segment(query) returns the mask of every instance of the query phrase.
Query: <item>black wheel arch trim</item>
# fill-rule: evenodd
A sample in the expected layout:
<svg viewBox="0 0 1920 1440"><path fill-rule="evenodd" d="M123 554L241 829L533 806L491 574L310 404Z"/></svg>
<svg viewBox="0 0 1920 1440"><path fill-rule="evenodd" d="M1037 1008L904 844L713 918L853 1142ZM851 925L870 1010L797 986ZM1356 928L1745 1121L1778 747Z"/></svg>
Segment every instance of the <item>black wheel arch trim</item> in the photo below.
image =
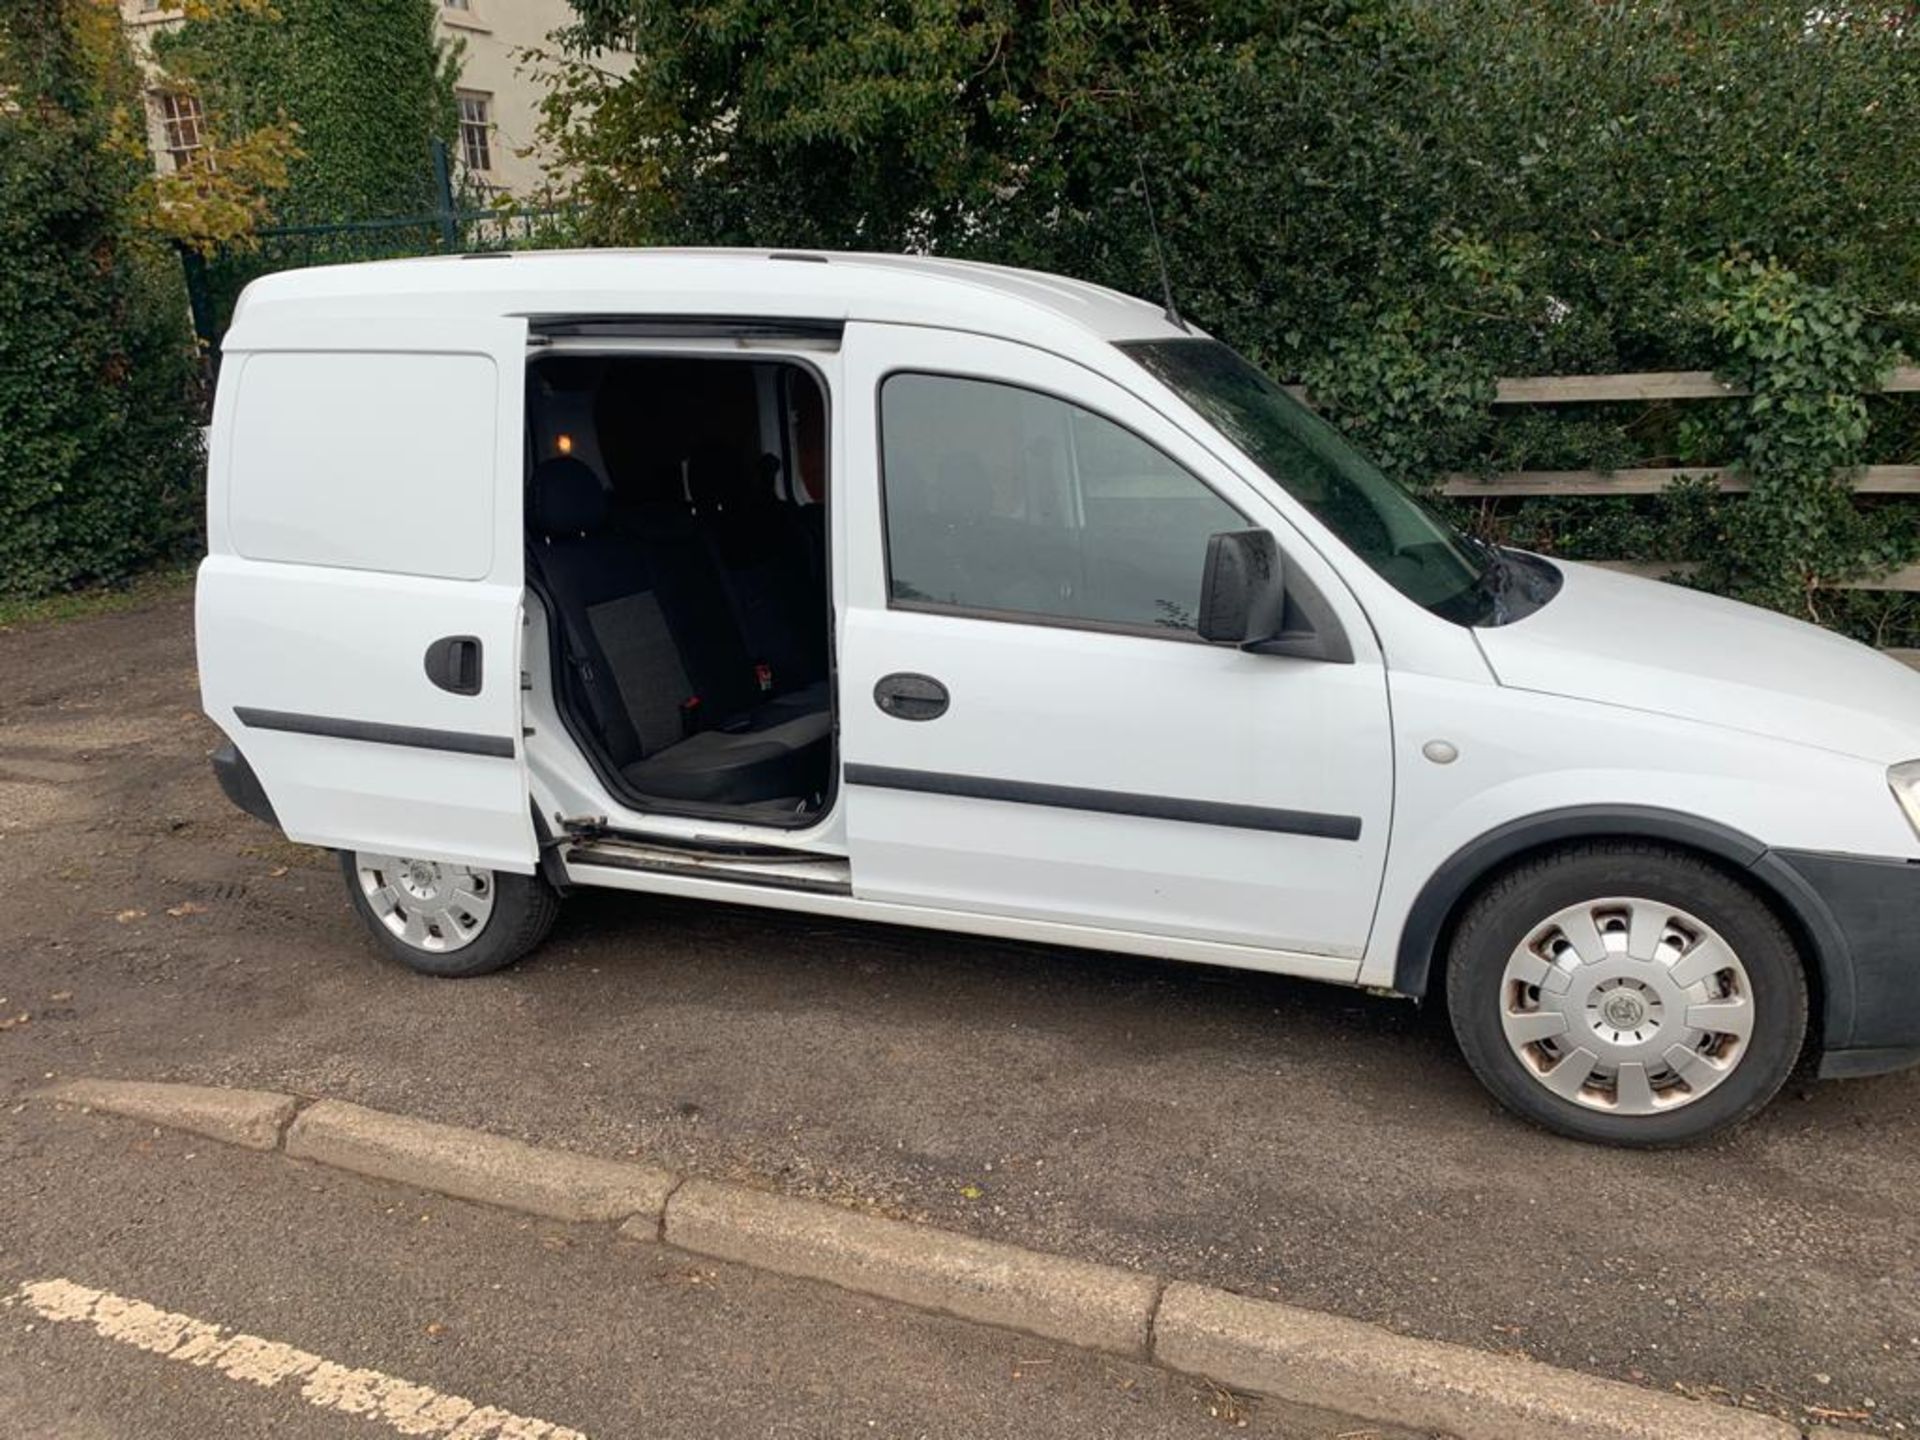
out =
<svg viewBox="0 0 1920 1440"><path fill-rule="evenodd" d="M1746 875L1779 909L1809 953L1820 1011L1818 1031L1823 1050L1844 1050L1852 1040L1857 1010L1853 955L1846 931L1820 894L1782 853L1733 828L1689 814L1654 807L1593 805L1562 808L1510 821L1468 842L1434 870L1409 908L1396 955L1393 989L1404 995L1424 997L1459 904L1488 874L1521 855L1553 845L1614 839L1660 841L1707 854Z"/></svg>
<svg viewBox="0 0 1920 1440"><path fill-rule="evenodd" d="M280 828L272 803L253 768L233 741L223 736L223 743L210 754L209 761L223 793L240 810L275 827Z"/></svg>

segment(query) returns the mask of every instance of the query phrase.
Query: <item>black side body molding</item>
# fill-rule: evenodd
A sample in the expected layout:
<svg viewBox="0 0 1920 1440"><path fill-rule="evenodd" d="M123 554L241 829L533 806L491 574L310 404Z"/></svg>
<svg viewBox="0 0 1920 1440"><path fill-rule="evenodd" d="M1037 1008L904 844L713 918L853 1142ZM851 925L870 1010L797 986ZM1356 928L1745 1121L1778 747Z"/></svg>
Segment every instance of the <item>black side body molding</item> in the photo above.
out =
<svg viewBox="0 0 1920 1440"><path fill-rule="evenodd" d="M1359 840L1363 821L1357 817L999 779L851 763L845 767L845 780L853 785L1164 820L1347 841Z"/></svg>
<svg viewBox="0 0 1920 1440"><path fill-rule="evenodd" d="M515 741L509 737L497 736L236 706L235 714L248 728L303 734L397 746L510 759L516 755Z"/></svg>

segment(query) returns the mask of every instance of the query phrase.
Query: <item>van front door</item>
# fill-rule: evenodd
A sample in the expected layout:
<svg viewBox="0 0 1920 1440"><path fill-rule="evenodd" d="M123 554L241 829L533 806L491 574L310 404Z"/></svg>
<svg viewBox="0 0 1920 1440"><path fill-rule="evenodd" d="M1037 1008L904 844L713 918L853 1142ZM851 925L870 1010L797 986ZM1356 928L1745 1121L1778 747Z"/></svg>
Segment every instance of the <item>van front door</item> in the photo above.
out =
<svg viewBox="0 0 1920 1440"><path fill-rule="evenodd" d="M208 556L198 575L197 626L203 705L253 767L287 836L306 843L530 873L537 859L521 730L523 383L527 327L521 319L427 318L383 323L273 320L244 319L228 334L210 442Z"/></svg>
<svg viewBox="0 0 1920 1440"><path fill-rule="evenodd" d="M1083 366L1025 345L912 327L847 326L846 606L839 661L846 814L855 891L860 898L1085 927L1087 938L1149 935L1244 949L1211 954L1249 965L1351 980L1368 937L1384 864L1393 784L1388 703L1383 659L1353 596L1260 491L1139 396ZM1312 583L1344 627L1350 663L1248 653L1198 640L1195 619L1209 535L1257 526L1275 533L1292 574Z"/></svg>

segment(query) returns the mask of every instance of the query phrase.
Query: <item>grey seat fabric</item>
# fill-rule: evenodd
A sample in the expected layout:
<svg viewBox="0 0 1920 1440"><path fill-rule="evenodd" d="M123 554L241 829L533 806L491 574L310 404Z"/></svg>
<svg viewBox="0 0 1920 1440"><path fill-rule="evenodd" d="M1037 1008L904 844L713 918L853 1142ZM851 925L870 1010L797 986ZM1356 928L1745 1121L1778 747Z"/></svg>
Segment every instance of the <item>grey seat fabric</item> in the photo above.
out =
<svg viewBox="0 0 1920 1440"><path fill-rule="evenodd" d="M697 648L713 629L711 619L692 636L677 628L661 600L647 550L609 525L607 490L592 469L577 459L558 456L535 468L528 496L530 574L558 620L563 658L555 673L569 708L592 728L608 759L639 793L663 798L712 803L742 803L811 796L824 790L831 759L831 720L824 690L805 705L777 704L717 715L711 729L697 684Z"/></svg>
<svg viewBox="0 0 1920 1440"><path fill-rule="evenodd" d="M776 498L772 482L780 464L772 455L754 455L735 445L711 441L693 450L686 461L686 492L720 588L753 665L769 677L771 694L781 695L823 682L826 672L826 600L824 582L816 578L806 550L809 538L789 506Z"/></svg>
<svg viewBox="0 0 1920 1440"><path fill-rule="evenodd" d="M654 733L644 740L617 677L636 668L637 656L623 653L618 665L601 645L603 634L618 644L636 636L652 616L656 637L661 629L647 574L627 545L606 530L607 496L599 477L583 461L555 458L535 469L527 495L529 574L558 623L562 638L555 680L568 707L589 725L615 766L636 760L647 750L669 744L678 734L660 734L651 716L647 728ZM654 694L666 700L676 688L671 676L650 675ZM678 681L679 694L666 702L675 706L686 693L684 675Z"/></svg>
<svg viewBox="0 0 1920 1440"><path fill-rule="evenodd" d="M803 796L812 792L803 773L808 757L820 755L831 742L831 716L819 709L761 729L740 732L712 731L697 733L658 753L622 768L624 776L641 792L671 799L744 801Z"/></svg>

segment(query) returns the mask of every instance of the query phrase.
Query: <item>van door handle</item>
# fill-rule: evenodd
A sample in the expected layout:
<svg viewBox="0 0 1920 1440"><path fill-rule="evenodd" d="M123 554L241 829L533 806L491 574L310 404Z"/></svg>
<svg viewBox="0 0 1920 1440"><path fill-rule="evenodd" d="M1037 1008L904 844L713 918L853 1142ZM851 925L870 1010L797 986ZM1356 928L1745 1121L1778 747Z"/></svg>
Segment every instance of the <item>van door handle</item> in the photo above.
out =
<svg viewBox="0 0 1920 1440"><path fill-rule="evenodd" d="M455 694L470 696L480 694L483 681L483 649L480 639L471 635L443 637L432 642L426 650L424 661L425 674L434 685Z"/></svg>
<svg viewBox="0 0 1920 1440"><path fill-rule="evenodd" d="M924 721L936 719L947 711L951 697L945 685L930 676L907 672L886 675L875 684L874 701L884 713L903 720Z"/></svg>

